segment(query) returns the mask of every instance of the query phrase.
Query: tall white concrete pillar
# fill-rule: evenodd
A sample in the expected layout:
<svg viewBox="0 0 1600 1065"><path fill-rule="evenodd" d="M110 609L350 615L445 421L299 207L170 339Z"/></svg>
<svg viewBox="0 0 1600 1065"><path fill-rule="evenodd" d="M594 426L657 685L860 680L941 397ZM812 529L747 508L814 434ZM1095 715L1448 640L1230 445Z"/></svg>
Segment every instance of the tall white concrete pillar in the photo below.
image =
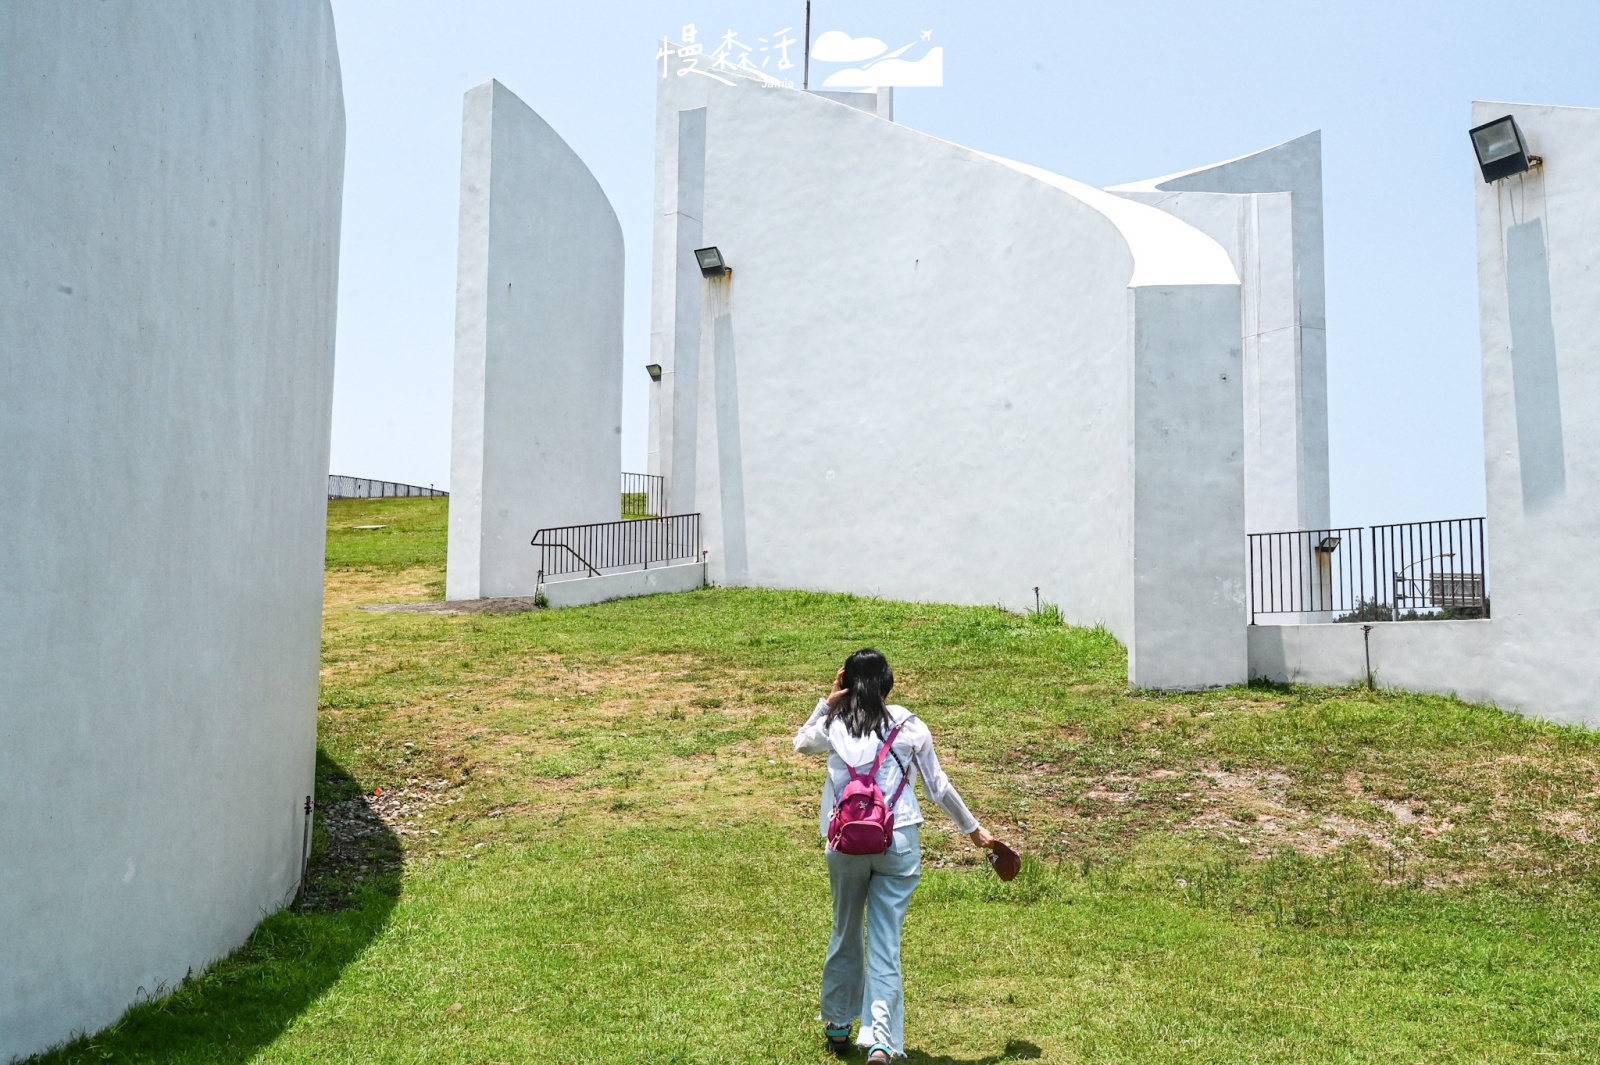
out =
<svg viewBox="0 0 1600 1065"><path fill-rule="evenodd" d="M17 3L0 17L0 460L0 998L0 1062L109 1025L137 999L174 986L242 943L260 919L293 897L300 870L304 802L313 785L344 124L339 64L328 0L168 0L159 4Z"/></svg>
<svg viewBox="0 0 1600 1065"><path fill-rule="evenodd" d="M464 113L451 486L446 592L449 599L531 595L536 591L541 553L528 543L540 528L620 519L623 286L623 242L619 223L600 185L577 155L537 114L496 80L467 92Z"/></svg>
<svg viewBox="0 0 1600 1065"><path fill-rule="evenodd" d="M1473 127L1510 115L1517 120L1530 152L1543 162L1524 173L1486 184L1472 167L1476 198L1488 526L1488 574L1496 647L1494 699L1551 718L1594 726L1600 722L1600 643L1600 572L1591 561L1600 521L1600 109L1476 101L1470 114Z"/></svg>
<svg viewBox="0 0 1600 1065"><path fill-rule="evenodd" d="M652 357L662 368L662 378L652 386L651 450L656 457L650 471L665 477L667 513L686 513L696 511L696 461L702 290L705 285L692 252L702 246L706 157L706 107L663 110L658 116L657 224L655 238Z"/></svg>
<svg viewBox="0 0 1600 1065"><path fill-rule="evenodd" d="M1245 606L1244 445L1241 393L1242 346L1239 338L1240 286L1225 284L1180 286L1155 285L1129 288L1132 333L1132 576L1133 622L1127 634L1130 684L1150 688L1197 688L1242 683L1248 679L1247 614Z"/></svg>
<svg viewBox="0 0 1600 1065"><path fill-rule="evenodd" d="M1266 150L1175 175L1113 187L1108 191L1167 211L1208 234L1226 248L1241 279L1245 434L1246 530L1253 532L1325 528L1330 522L1326 364L1326 337L1320 133L1314 132Z"/></svg>

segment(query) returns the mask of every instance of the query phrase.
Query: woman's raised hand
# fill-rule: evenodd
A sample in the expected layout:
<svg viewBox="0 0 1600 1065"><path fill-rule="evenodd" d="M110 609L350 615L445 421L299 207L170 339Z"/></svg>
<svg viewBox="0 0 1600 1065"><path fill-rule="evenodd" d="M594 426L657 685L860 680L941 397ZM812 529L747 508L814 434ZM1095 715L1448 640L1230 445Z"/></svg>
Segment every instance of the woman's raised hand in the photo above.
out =
<svg viewBox="0 0 1600 1065"><path fill-rule="evenodd" d="M826 700L831 710L837 707L847 694L847 690L844 686L845 669L841 667L838 671L835 678L833 688Z"/></svg>

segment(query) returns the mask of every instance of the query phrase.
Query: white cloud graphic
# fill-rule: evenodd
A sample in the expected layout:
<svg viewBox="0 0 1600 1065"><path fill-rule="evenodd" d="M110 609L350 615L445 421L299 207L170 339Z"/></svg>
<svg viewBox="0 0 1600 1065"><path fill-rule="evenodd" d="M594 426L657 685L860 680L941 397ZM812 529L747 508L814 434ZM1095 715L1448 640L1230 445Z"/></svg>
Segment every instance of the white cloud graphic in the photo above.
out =
<svg viewBox="0 0 1600 1065"><path fill-rule="evenodd" d="M811 49L811 58L825 62L858 63L879 56L888 48L882 40L868 37L852 38L849 34L836 30L830 30L816 38Z"/></svg>
<svg viewBox="0 0 1600 1065"><path fill-rule="evenodd" d="M943 46L934 46L921 60L911 61L891 57L860 67L838 71L830 75L823 84L823 88L860 89L884 86L915 87L939 87L943 85Z"/></svg>

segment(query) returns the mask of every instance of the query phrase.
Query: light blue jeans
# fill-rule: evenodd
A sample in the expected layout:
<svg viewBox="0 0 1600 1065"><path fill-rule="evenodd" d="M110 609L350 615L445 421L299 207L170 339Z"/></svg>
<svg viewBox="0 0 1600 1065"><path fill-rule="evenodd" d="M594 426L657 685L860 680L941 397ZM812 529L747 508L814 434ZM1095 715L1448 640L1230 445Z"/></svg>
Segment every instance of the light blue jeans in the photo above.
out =
<svg viewBox="0 0 1600 1065"><path fill-rule="evenodd" d="M920 833L917 825L895 830L892 849L880 855L848 855L829 850L826 855L833 898L833 929L822 977L821 1016L829 1026L843 1027L859 1016L863 1021L857 1040L860 1045L887 1044L896 1056L904 1055L904 1002L900 953L902 928L913 891L920 878Z"/></svg>

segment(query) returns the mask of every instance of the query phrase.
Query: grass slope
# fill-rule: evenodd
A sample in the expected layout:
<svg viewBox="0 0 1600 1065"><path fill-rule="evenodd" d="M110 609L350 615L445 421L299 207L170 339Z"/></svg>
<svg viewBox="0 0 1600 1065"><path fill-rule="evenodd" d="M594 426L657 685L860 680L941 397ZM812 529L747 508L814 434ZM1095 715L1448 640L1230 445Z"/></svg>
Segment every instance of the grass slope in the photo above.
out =
<svg viewBox="0 0 1600 1065"><path fill-rule="evenodd" d="M887 651L901 679L895 695L930 721L951 775L985 823L1025 845L1031 858L1019 880L1002 886L932 809L924 873L904 944L911 1060L926 1062L1592 1062L1600 1038L1597 851L1599 738L1439 697L1258 687L1174 696L1127 691L1124 652L1109 636L998 611L728 588L509 617L372 614L355 604L442 595L445 500L382 500L330 504L315 910L270 917L246 946L167 998L132 1011L117 1028L42 1059L49 1062L816 1062L824 1059L813 1018L829 908L815 820L821 765L792 755L788 738L846 652L868 643Z"/></svg>

